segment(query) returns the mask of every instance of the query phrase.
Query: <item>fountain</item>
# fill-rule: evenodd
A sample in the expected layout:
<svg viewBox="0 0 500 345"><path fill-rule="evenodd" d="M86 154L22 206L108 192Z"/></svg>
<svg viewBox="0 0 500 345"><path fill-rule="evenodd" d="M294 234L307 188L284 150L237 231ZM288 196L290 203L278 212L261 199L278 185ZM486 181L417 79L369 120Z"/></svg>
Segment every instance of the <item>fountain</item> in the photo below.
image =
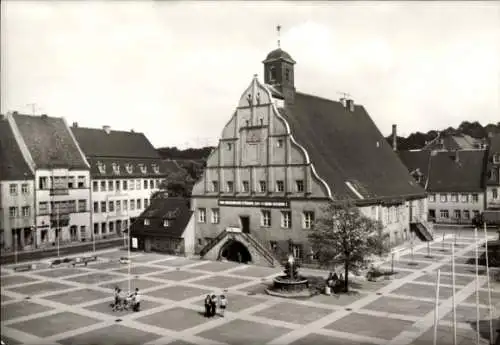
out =
<svg viewBox="0 0 500 345"><path fill-rule="evenodd" d="M274 296L290 298L299 297L310 297L311 295L309 288L309 283L307 279L299 275L297 270L299 265L295 261L293 255L290 255L284 269L285 274L274 278L272 287L266 290L267 293Z"/></svg>

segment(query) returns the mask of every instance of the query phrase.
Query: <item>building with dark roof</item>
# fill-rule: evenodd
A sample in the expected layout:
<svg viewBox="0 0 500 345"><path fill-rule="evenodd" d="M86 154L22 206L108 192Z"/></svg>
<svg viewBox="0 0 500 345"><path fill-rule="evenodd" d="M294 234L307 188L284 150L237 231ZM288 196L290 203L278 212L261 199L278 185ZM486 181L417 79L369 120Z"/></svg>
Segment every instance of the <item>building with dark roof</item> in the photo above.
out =
<svg viewBox="0 0 500 345"><path fill-rule="evenodd" d="M352 99L331 100L296 91L294 76L295 61L284 50L278 49L270 53L264 61L264 83L259 82L256 76L244 92L235 111L224 128L218 145L209 156L204 174L193 188L193 208L196 212L196 249L203 257L217 259L238 256L237 260L270 263L281 253L293 252L297 257L304 258L311 253L307 238L309 228L328 200L353 200L364 214L382 222L393 243L408 239L411 229L423 238L430 238L430 232L426 226L427 206L425 190L415 182L376 126L363 106L355 104Z"/></svg>
<svg viewBox="0 0 500 345"><path fill-rule="evenodd" d="M62 245L68 242L83 241L90 238L89 220L91 215L89 210L90 190L90 184L89 165L64 119L52 117L45 115L38 116L21 114L14 112L6 115L9 127L21 154L16 154L16 169L27 170L26 165L31 173L30 177L34 179L32 195L34 199L33 212L35 230L34 241L35 247L53 246L57 244ZM24 228L24 238L26 238L27 228ZM21 155L24 161L21 163Z"/></svg>
<svg viewBox="0 0 500 345"><path fill-rule="evenodd" d="M147 252L153 251L171 254L188 256L194 254L194 226L193 213L190 208L190 203L189 199L180 197L167 197L159 196L151 200L151 204L142 212L130 226L131 245L133 250L143 250Z"/></svg>
<svg viewBox="0 0 500 345"><path fill-rule="evenodd" d="M122 131L112 130L109 126L105 126L101 129L83 128L74 123L71 130L90 164L90 173L92 181L91 203L92 207L92 224L94 237L100 237L112 236L116 234L121 235L123 229L127 229L130 223L149 206L151 195L159 190L161 182L165 179L167 172L172 166L163 162L155 149L143 133L133 131Z"/></svg>
<svg viewBox="0 0 500 345"><path fill-rule="evenodd" d="M35 233L33 229L35 223L34 200L34 173L26 162L12 130L5 116L0 114L0 247L3 253L5 251L18 250L24 248L29 248L33 246Z"/></svg>
<svg viewBox="0 0 500 345"><path fill-rule="evenodd" d="M445 134L440 132L435 138L427 143L423 149L424 150L443 150L447 151L464 150L470 150L485 149L484 144L482 140L472 137L466 134Z"/></svg>
<svg viewBox="0 0 500 345"><path fill-rule="evenodd" d="M498 134L489 138L488 148L486 161L485 174L484 173L486 199L485 206L485 220L495 223L500 226L500 198L499 194L500 190L500 136Z"/></svg>
<svg viewBox="0 0 500 345"><path fill-rule="evenodd" d="M438 223L471 224L474 217L483 212L485 204L485 196L483 178L484 164L486 157L486 150L437 151L432 150L414 150L412 151L402 151L398 152L401 159L417 182L428 191L428 219Z"/></svg>

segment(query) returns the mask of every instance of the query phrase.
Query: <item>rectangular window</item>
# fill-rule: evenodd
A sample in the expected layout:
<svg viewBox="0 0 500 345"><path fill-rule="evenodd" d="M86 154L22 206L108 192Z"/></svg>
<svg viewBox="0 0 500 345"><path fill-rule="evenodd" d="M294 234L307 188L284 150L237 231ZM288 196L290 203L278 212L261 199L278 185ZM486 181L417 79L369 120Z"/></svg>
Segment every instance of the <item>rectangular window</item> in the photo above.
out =
<svg viewBox="0 0 500 345"><path fill-rule="evenodd" d="M122 185L122 189L124 190L128 190L128 182L127 180L123 180Z"/></svg>
<svg viewBox="0 0 500 345"><path fill-rule="evenodd" d="M131 190L135 190L135 182L134 180L130 180L128 184L129 185L129 189Z"/></svg>
<svg viewBox="0 0 500 345"><path fill-rule="evenodd" d="M22 209L22 216L25 217L29 217L30 215L30 207L28 206L23 206Z"/></svg>
<svg viewBox="0 0 500 345"><path fill-rule="evenodd" d="M141 189L141 180L139 179L137 180L136 181L136 189L139 190Z"/></svg>
<svg viewBox="0 0 500 345"><path fill-rule="evenodd" d="M159 189L161 181L160 179L156 179L155 186L156 189Z"/></svg>
<svg viewBox="0 0 500 345"><path fill-rule="evenodd" d="M163 224L164 227L170 227L171 225L171 221L168 219L164 219Z"/></svg>
<svg viewBox="0 0 500 345"><path fill-rule="evenodd" d="M114 186L113 181L108 181L108 189L109 191L113 191L114 190Z"/></svg>
<svg viewBox="0 0 500 345"><path fill-rule="evenodd" d="M75 178L74 176L70 176L68 180L68 188L71 189L75 188L76 184L75 186Z"/></svg>
<svg viewBox="0 0 500 345"><path fill-rule="evenodd" d="M477 193L473 193L475 194L472 194L472 202L476 203L479 202L479 195Z"/></svg>
<svg viewBox="0 0 500 345"><path fill-rule="evenodd" d="M470 211L468 210L464 210L463 213L463 218L467 220L470 219Z"/></svg>
<svg viewBox="0 0 500 345"><path fill-rule="evenodd" d="M468 201L468 194L461 194L461 202L463 203L467 203Z"/></svg>
<svg viewBox="0 0 500 345"><path fill-rule="evenodd" d="M447 210L440 210L440 217L443 218L449 218L449 211Z"/></svg>
<svg viewBox="0 0 500 345"><path fill-rule="evenodd" d="M246 181L242 181L242 184L243 192L249 192L249 181L245 180Z"/></svg>
<svg viewBox="0 0 500 345"><path fill-rule="evenodd" d="M121 202L120 200L116 200L116 204L115 205L116 211L121 211Z"/></svg>
<svg viewBox="0 0 500 345"><path fill-rule="evenodd" d="M94 223L93 226L94 235L98 235L99 233L99 225L98 223Z"/></svg>
<svg viewBox="0 0 500 345"><path fill-rule="evenodd" d="M429 202L435 202L436 200L436 195L434 194L430 194L429 197Z"/></svg>
<svg viewBox="0 0 500 345"><path fill-rule="evenodd" d="M39 189L43 190L48 188L48 182L47 184L48 180L47 177L40 177L39 180Z"/></svg>
<svg viewBox="0 0 500 345"><path fill-rule="evenodd" d="M98 202L94 202L93 205L93 211L94 213L98 213L99 211Z"/></svg>
<svg viewBox="0 0 500 345"><path fill-rule="evenodd" d="M479 210L473 210L473 216L474 218L479 217L480 213Z"/></svg>
<svg viewBox="0 0 500 345"><path fill-rule="evenodd" d="M150 186L149 184L150 189L154 189L154 180L151 179L150 182Z"/></svg>
<svg viewBox="0 0 500 345"><path fill-rule="evenodd" d="M218 224L220 221L220 212L218 208L213 208L211 211L212 218L211 221L214 224Z"/></svg>
<svg viewBox="0 0 500 345"><path fill-rule="evenodd" d="M81 199L79 200L78 201L78 211L80 212L84 212L88 211L86 209L86 201L85 199Z"/></svg>
<svg viewBox="0 0 500 345"><path fill-rule="evenodd" d="M137 199L136 202L137 209L141 209L142 208L141 205L142 201L141 203L141 199Z"/></svg>
<svg viewBox="0 0 500 345"><path fill-rule="evenodd" d="M106 191L106 181L101 181L101 185L100 188L101 186L101 191Z"/></svg>
<svg viewBox="0 0 500 345"><path fill-rule="evenodd" d="M123 200L123 210L126 211L128 210L128 200Z"/></svg>
<svg viewBox="0 0 500 345"><path fill-rule="evenodd" d="M233 191L233 181L227 181L226 184L226 191L230 193L234 192Z"/></svg>
<svg viewBox="0 0 500 345"><path fill-rule="evenodd" d="M85 176L78 176L77 178L78 184L78 188L85 188Z"/></svg>
<svg viewBox="0 0 500 345"><path fill-rule="evenodd" d="M447 194L440 194L440 201L443 202L447 202Z"/></svg>
<svg viewBox="0 0 500 345"><path fill-rule="evenodd" d="M120 180L116 180L115 183L115 189L116 191L120 191L121 189L121 182Z"/></svg>
<svg viewBox="0 0 500 345"><path fill-rule="evenodd" d="M304 190L304 185L303 180L296 180L296 188L297 192L303 192Z"/></svg>
<svg viewBox="0 0 500 345"><path fill-rule="evenodd" d="M97 181L93 181L93 192L98 192L98 188L99 190L98 186L99 186Z"/></svg>
<svg viewBox="0 0 500 345"><path fill-rule="evenodd" d="M454 218L459 219L461 218L461 211L459 210L454 210Z"/></svg>
<svg viewBox="0 0 500 345"><path fill-rule="evenodd" d="M259 191L262 192L266 192L267 188L266 181L261 181L263 180L259 181Z"/></svg>
<svg viewBox="0 0 500 345"><path fill-rule="evenodd" d="M149 201L146 197L144 200L144 208L147 208L149 205L148 201L149 203Z"/></svg>
<svg viewBox="0 0 500 345"><path fill-rule="evenodd" d="M18 208L16 207L9 207L9 217L12 218L16 218L18 215Z"/></svg>
<svg viewBox="0 0 500 345"><path fill-rule="evenodd" d="M282 211L281 214L281 227L283 228L287 228L287 229L291 228L291 212L289 211Z"/></svg>
<svg viewBox="0 0 500 345"><path fill-rule="evenodd" d="M114 232L114 222L109 222L108 228L109 226L109 231L110 233Z"/></svg>
<svg viewBox="0 0 500 345"><path fill-rule="evenodd" d="M142 181L144 182L144 189L148 189L148 181L146 180Z"/></svg>
<svg viewBox="0 0 500 345"><path fill-rule="evenodd" d="M86 238L86 227L87 226L83 225L81 226L80 227L80 238L82 239Z"/></svg>
<svg viewBox="0 0 500 345"><path fill-rule="evenodd" d="M48 202L39 202L39 214L44 215L49 213L49 206Z"/></svg>
<svg viewBox="0 0 500 345"><path fill-rule="evenodd" d="M103 213L107 212L106 209L106 203L107 202L103 201L101 203L101 212L103 212Z"/></svg>
<svg viewBox="0 0 500 345"><path fill-rule="evenodd" d="M198 222L201 223L205 223L206 221L206 209L204 208L199 208L198 211Z"/></svg>
<svg viewBox="0 0 500 345"><path fill-rule="evenodd" d="M280 180L276 181L276 191L279 192L283 192L284 190L284 181Z"/></svg>
<svg viewBox="0 0 500 345"><path fill-rule="evenodd" d="M219 190L218 181L212 181L212 192L218 192Z"/></svg>
<svg viewBox="0 0 500 345"><path fill-rule="evenodd" d="M454 193L452 194L451 195L451 201L454 202L458 202L458 194Z"/></svg>
<svg viewBox="0 0 500 345"><path fill-rule="evenodd" d="M108 204L108 208L109 212L114 212L115 208L113 207L115 206L114 201L109 201Z"/></svg>
<svg viewBox="0 0 500 345"><path fill-rule="evenodd" d="M9 185L10 195L15 196L17 195L17 184L11 184Z"/></svg>
<svg viewBox="0 0 500 345"><path fill-rule="evenodd" d="M135 200L131 199L130 202L130 210L135 210Z"/></svg>
<svg viewBox="0 0 500 345"><path fill-rule="evenodd" d="M107 232L107 223L103 222L102 224L101 222L101 233L104 234Z"/></svg>
<svg viewBox="0 0 500 345"><path fill-rule="evenodd" d="M311 229L312 226L314 221L314 212L310 211L304 211L303 216L303 229Z"/></svg>
<svg viewBox="0 0 500 345"><path fill-rule="evenodd" d="M497 199L498 197L498 190L497 188L493 188L492 191L492 197L493 199Z"/></svg>
<svg viewBox="0 0 500 345"><path fill-rule="evenodd" d="M29 184L24 183L21 185L22 193L23 194L29 194L28 185Z"/></svg>
<svg viewBox="0 0 500 345"><path fill-rule="evenodd" d="M262 210L261 213L261 226L266 227L270 227L271 225L271 211L269 210Z"/></svg>

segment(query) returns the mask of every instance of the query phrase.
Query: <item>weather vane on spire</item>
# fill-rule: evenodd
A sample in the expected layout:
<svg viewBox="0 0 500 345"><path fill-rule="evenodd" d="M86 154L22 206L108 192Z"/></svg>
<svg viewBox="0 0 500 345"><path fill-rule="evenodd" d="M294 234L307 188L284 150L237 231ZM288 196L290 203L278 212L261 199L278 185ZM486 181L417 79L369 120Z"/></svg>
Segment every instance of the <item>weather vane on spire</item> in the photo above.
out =
<svg viewBox="0 0 500 345"><path fill-rule="evenodd" d="M281 25L278 25L276 29L277 29L278 39L277 44L278 42L278 48L280 48L280 35Z"/></svg>

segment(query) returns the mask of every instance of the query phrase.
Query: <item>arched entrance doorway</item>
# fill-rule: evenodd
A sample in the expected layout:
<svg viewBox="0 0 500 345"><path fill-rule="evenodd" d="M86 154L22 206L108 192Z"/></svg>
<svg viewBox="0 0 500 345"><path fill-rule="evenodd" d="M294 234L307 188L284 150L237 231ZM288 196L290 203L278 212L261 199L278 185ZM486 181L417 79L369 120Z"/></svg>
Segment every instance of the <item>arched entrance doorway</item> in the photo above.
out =
<svg viewBox="0 0 500 345"><path fill-rule="evenodd" d="M240 242L235 240L230 239L222 248L220 252L219 259L225 259L231 261L243 263L248 263L252 261L251 255L246 246Z"/></svg>

